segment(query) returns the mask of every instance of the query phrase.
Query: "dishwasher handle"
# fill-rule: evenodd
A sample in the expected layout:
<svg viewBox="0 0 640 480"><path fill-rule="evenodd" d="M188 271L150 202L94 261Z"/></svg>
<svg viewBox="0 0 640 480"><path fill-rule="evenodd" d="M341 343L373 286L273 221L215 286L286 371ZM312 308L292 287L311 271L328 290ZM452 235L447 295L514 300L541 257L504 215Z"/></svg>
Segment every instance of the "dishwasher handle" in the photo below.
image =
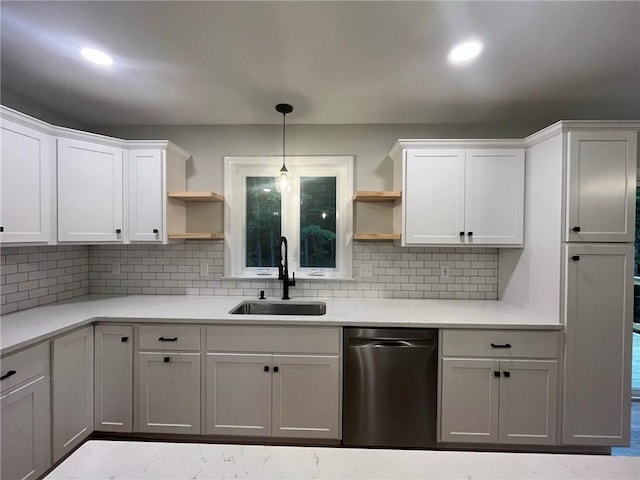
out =
<svg viewBox="0 0 640 480"><path fill-rule="evenodd" d="M409 338L401 339L379 338L349 338L348 347L363 348L427 348L431 349L435 348L435 340L430 338Z"/></svg>

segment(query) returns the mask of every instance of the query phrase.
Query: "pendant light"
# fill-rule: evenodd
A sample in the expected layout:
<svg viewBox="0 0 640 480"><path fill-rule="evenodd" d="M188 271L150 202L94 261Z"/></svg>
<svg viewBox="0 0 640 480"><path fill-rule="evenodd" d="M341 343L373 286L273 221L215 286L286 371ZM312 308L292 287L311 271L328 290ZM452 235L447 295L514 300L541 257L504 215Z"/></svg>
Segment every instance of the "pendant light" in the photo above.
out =
<svg viewBox="0 0 640 480"><path fill-rule="evenodd" d="M289 104L282 103L275 106L276 111L282 114L283 121L282 138L282 166L280 170L280 174L276 181L276 190L281 193L285 193L291 189L291 180L286 165L285 159L286 147L285 143L286 133L286 123L285 116L293 111L293 107Z"/></svg>

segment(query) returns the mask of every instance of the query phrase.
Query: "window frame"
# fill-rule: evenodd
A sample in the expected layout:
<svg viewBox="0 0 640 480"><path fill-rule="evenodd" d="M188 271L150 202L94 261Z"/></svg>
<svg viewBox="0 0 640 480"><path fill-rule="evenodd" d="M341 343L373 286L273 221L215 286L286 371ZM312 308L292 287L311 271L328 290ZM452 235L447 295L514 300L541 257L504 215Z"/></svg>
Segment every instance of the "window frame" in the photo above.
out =
<svg viewBox="0 0 640 480"><path fill-rule="evenodd" d="M321 156L291 156L286 158L286 164L293 181L293 190L282 194L281 209L281 234L287 237L289 249L289 273L295 272L297 278L324 280L353 280L352 264L353 254L353 211L352 207L354 159L352 155L325 155ZM225 278L246 279L277 279L278 268L246 267L246 241L247 237L245 229L246 213L246 178L255 176L276 177L282 164L282 156L225 156L224 161L224 180L225 202L224 222L225 254ZM300 268L300 177L331 176L336 178L336 269Z"/></svg>

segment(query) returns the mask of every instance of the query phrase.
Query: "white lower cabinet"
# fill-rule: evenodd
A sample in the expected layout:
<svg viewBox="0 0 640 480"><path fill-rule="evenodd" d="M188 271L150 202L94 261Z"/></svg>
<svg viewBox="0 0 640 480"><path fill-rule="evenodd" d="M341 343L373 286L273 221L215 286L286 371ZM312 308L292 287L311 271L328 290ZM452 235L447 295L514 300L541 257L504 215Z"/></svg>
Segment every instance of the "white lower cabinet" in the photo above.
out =
<svg viewBox="0 0 640 480"><path fill-rule="evenodd" d="M132 432L133 422L133 327L125 325L95 325L95 398L94 427L95 431L116 432Z"/></svg>
<svg viewBox="0 0 640 480"><path fill-rule="evenodd" d="M272 435L280 437L296 437L337 438L340 406L340 390L339 359L338 355L328 356L274 355Z"/></svg>
<svg viewBox="0 0 640 480"><path fill-rule="evenodd" d="M557 359L560 336L558 332L529 332L444 330L442 334L442 343L440 409L440 442L520 444L525 445L552 445L557 443L557 429L558 363ZM528 356L539 357L535 359L517 359Z"/></svg>
<svg viewBox="0 0 640 480"><path fill-rule="evenodd" d="M295 438L316 438L337 439L341 437L340 364L340 329L334 328L232 326L215 326L207 328L207 370L206 374L207 422L207 434L251 436L271 436Z"/></svg>
<svg viewBox="0 0 640 480"><path fill-rule="evenodd" d="M565 304L566 326L565 367L563 398L562 440L564 444L575 445L623 446L629 444L630 434L632 322L633 318L633 289L634 245L581 244L565 246Z"/></svg>
<svg viewBox="0 0 640 480"><path fill-rule="evenodd" d="M138 389L139 415L139 431L154 433L183 433L196 434L200 433L200 353L150 352L140 352L138 359L139 363Z"/></svg>
<svg viewBox="0 0 640 480"><path fill-rule="evenodd" d="M50 404L49 343L44 343L1 359L0 394L1 419L0 426L0 479L5 480L38 478L51 466Z"/></svg>
<svg viewBox="0 0 640 480"><path fill-rule="evenodd" d="M53 461L55 462L71 451L92 433L94 421L93 415L94 401L94 349L93 326L89 326L54 339L52 343L52 388L53 436L52 445Z"/></svg>
<svg viewBox="0 0 640 480"><path fill-rule="evenodd" d="M208 353L207 358L207 434L259 436L270 436L272 421L272 356L263 354L222 354Z"/></svg>

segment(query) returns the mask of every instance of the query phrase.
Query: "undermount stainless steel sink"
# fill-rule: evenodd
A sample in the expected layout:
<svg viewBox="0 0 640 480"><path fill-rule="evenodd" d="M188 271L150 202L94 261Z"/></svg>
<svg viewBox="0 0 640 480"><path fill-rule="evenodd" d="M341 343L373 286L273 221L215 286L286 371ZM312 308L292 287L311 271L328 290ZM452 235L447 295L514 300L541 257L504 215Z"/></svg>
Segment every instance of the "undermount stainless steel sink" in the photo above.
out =
<svg viewBox="0 0 640 480"><path fill-rule="evenodd" d="M230 312L232 314L257 315L324 315L326 312L326 304L323 302L280 302L258 301L244 301L233 308Z"/></svg>

